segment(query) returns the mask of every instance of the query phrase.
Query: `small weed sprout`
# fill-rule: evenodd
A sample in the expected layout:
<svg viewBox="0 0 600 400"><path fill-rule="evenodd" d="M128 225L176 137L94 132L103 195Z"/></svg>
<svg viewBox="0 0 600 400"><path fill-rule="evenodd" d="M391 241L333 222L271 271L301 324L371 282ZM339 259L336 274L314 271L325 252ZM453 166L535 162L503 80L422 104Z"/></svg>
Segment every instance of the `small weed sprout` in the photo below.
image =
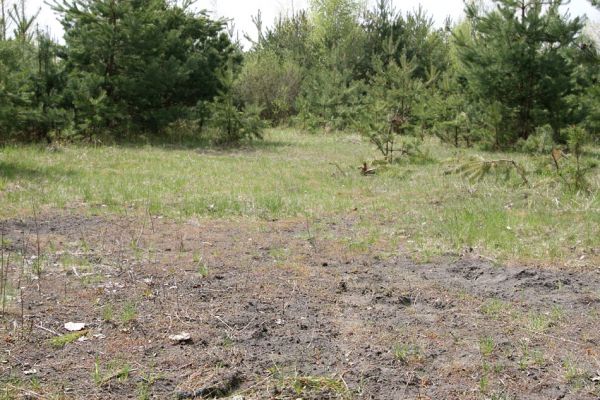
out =
<svg viewBox="0 0 600 400"><path fill-rule="evenodd" d="M150 400L151 396L151 389L157 379L157 376L150 373L141 376L137 386L136 392L138 400Z"/></svg>
<svg viewBox="0 0 600 400"><path fill-rule="evenodd" d="M487 357L491 356L494 350L495 346L495 345L494 341L492 337L486 337L481 339L480 338L479 345L480 353L481 353L483 357Z"/></svg>
<svg viewBox="0 0 600 400"><path fill-rule="evenodd" d="M341 397L336 398L346 398L348 395L348 390L343 381L325 377L303 376L299 377L295 377L291 378L290 386L292 386L296 394L301 395L304 393L314 391L329 391L337 394Z"/></svg>
<svg viewBox="0 0 600 400"><path fill-rule="evenodd" d="M501 393L493 393L489 398L489 400L512 400L515 398L503 392L499 392Z"/></svg>
<svg viewBox="0 0 600 400"><path fill-rule="evenodd" d="M587 374L572 361L567 359L563 363L563 368L565 372L564 378L569 385L573 386L574 389L579 390L583 388L588 378Z"/></svg>
<svg viewBox="0 0 600 400"><path fill-rule="evenodd" d="M487 393L489 389L489 378L487 374L483 374L480 379L479 382L479 389L481 393Z"/></svg>
<svg viewBox="0 0 600 400"><path fill-rule="evenodd" d="M35 256L35 257L32 261L32 271L35 276L39 278L43 272L44 268L44 258L41 254L40 256Z"/></svg>
<svg viewBox="0 0 600 400"><path fill-rule="evenodd" d="M225 348L229 348L233 346L234 345L234 341L233 340L229 335L225 335L222 340L222 346Z"/></svg>
<svg viewBox="0 0 600 400"><path fill-rule="evenodd" d="M102 319L103 321L108 323L113 321L114 319L114 309L112 305L108 304L102 307Z"/></svg>
<svg viewBox="0 0 600 400"><path fill-rule="evenodd" d="M537 366L542 367L546 362L543 352L539 350L535 350L531 353L533 360L533 361Z"/></svg>
<svg viewBox="0 0 600 400"><path fill-rule="evenodd" d="M504 302L496 298L492 298L487 300L481 307L481 312L485 315L491 317L489 318L498 319L501 315L509 306Z"/></svg>
<svg viewBox="0 0 600 400"><path fill-rule="evenodd" d="M420 347L416 345L410 344L396 344L393 348L393 354L396 359L402 363L407 364L412 361L419 361L422 357L422 351Z"/></svg>
<svg viewBox="0 0 600 400"><path fill-rule="evenodd" d="M333 377L315 376L301 376L296 373L289 374L283 371L277 364L268 369L271 378L279 389L287 391L291 390L298 396L314 398L323 398L322 396L316 397L319 393L327 394L327 398L346 399L352 398L350 391L343 379L337 379Z"/></svg>
<svg viewBox="0 0 600 400"><path fill-rule="evenodd" d="M121 312L120 319L122 324L126 325L134 321L137 317L137 311L136 306L135 304L131 302L127 302L123 307L122 311Z"/></svg>
<svg viewBox="0 0 600 400"><path fill-rule="evenodd" d="M128 380L131 372L133 368L128 364L124 364L116 374L116 377L119 382L124 382Z"/></svg>
<svg viewBox="0 0 600 400"><path fill-rule="evenodd" d="M94 368L92 372L92 379L94 383L98 386L101 385L102 381L102 374L101 374L99 358L97 357L96 356L94 364Z"/></svg>
<svg viewBox="0 0 600 400"><path fill-rule="evenodd" d="M529 330L535 333L542 333L546 332L549 327L551 326L552 322L551 318L547 315L540 313L530 313L529 317L528 326Z"/></svg>
<svg viewBox="0 0 600 400"><path fill-rule="evenodd" d="M551 320L555 323L559 322L559 321L563 320L564 316L564 309L559 305L555 305L552 309L550 315Z"/></svg>
<svg viewBox="0 0 600 400"><path fill-rule="evenodd" d="M13 291L8 277L9 273L10 259L10 253L5 257L3 245L4 245L4 238L2 235L0 246L2 246L0 260L0 298L2 315L6 314L7 305L14 297Z"/></svg>
<svg viewBox="0 0 600 400"><path fill-rule="evenodd" d="M204 278L208 276L209 274L209 270L208 266L203 260L202 256L196 253L194 253L193 258L194 263L197 267L197 272L200 277Z"/></svg>
<svg viewBox="0 0 600 400"><path fill-rule="evenodd" d="M98 356L96 357L92 374L92 379L97 386L101 386L106 384L115 378L119 382L126 382L129 378L130 375L133 370L129 364L118 361L109 361L106 365L105 371L103 372Z"/></svg>

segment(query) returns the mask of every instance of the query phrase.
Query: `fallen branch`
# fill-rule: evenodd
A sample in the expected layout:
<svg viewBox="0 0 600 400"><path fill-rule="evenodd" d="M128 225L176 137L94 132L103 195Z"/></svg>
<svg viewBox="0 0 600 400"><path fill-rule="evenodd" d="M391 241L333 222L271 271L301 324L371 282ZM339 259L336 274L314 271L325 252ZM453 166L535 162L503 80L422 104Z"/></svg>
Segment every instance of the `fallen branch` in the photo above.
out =
<svg viewBox="0 0 600 400"><path fill-rule="evenodd" d="M45 331L52 334L56 336L61 336L61 334L51 329L45 327L41 325L35 325L35 327Z"/></svg>
<svg viewBox="0 0 600 400"><path fill-rule="evenodd" d="M343 176L347 176L347 173L342 169L338 163L334 162L330 162L329 164L335 166L338 170Z"/></svg>
<svg viewBox="0 0 600 400"><path fill-rule="evenodd" d="M361 170L361 174L366 176L369 175L374 175L376 171L376 168L369 168L366 162L364 162L362 166L358 168Z"/></svg>

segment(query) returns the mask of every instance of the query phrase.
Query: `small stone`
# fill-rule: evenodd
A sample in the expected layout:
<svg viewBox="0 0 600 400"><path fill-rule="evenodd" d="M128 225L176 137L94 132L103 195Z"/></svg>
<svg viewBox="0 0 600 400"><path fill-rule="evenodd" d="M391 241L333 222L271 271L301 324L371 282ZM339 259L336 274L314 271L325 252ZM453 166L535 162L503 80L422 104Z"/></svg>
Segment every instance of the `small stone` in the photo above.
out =
<svg viewBox="0 0 600 400"><path fill-rule="evenodd" d="M64 328L68 331L73 332L80 331L84 329L86 325L85 323L79 323L69 322L64 324Z"/></svg>
<svg viewBox="0 0 600 400"><path fill-rule="evenodd" d="M190 334L186 332L181 332L180 334L174 335L170 335L169 338L175 344L179 344L184 343L191 342L192 339Z"/></svg>

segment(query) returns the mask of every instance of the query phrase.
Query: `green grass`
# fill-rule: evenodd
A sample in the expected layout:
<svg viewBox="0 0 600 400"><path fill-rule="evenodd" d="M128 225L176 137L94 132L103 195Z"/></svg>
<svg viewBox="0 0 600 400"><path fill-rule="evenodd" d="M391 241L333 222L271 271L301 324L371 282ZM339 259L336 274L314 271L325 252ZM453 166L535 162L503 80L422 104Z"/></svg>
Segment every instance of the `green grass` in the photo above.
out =
<svg viewBox="0 0 600 400"><path fill-rule="evenodd" d="M480 310L483 314L493 319L499 319L501 316L510 312L510 304L506 303L499 299L493 298L489 298L491 299L487 299L481 307Z"/></svg>
<svg viewBox="0 0 600 400"><path fill-rule="evenodd" d="M567 383L577 390L581 390L585 386L586 382L589 382L590 378L587 373L571 360L565 360L563 363L564 373L564 377Z"/></svg>
<svg viewBox="0 0 600 400"><path fill-rule="evenodd" d="M514 172L507 178L490 176L479 182L471 182L456 174L443 174L454 164L445 160L473 155L477 150L454 149L427 138L423 148L434 161L423 164L399 163L371 177L361 176L357 168L363 160L373 160L379 156L374 148L359 137L350 135L310 135L288 130L272 130L266 136L266 140L238 150L216 150L142 146L102 147L70 146L51 152L40 146L7 147L0 150L0 218L30 215L34 207L44 211L63 210L107 214L138 212L184 220L189 217L270 219L277 218L307 218L311 220L334 221L345 216L368 222L359 225L353 238L338 238L349 247L359 251L377 242L395 250L401 245L422 259L471 247L478 252L501 261L511 260L546 264L586 263L592 266L598 257L580 251L600 248L600 200L598 196L600 173L592 173L589 178L595 191L586 194L566 191L552 173L552 161L549 156L531 156L520 154L479 153L486 159L513 158L526 168L532 187L524 186ZM597 149L593 149L589 157L598 157Z"/></svg>
<svg viewBox="0 0 600 400"><path fill-rule="evenodd" d="M193 261L196 266L198 275L203 278L206 278L209 274L209 269L208 265L204 262L202 256L198 255L200 254L195 253L193 256Z"/></svg>
<svg viewBox="0 0 600 400"><path fill-rule="evenodd" d="M87 334L87 331L82 331L80 332L73 332L54 337L49 340L50 345L55 348L59 349L64 347L68 344L72 343L76 341Z"/></svg>
<svg viewBox="0 0 600 400"><path fill-rule="evenodd" d="M495 344L493 338L491 337L483 337L485 338L481 338L479 342L479 346L480 352L483 357L487 357L491 356L495 348Z"/></svg>
<svg viewBox="0 0 600 400"><path fill-rule="evenodd" d="M417 362L422 360L424 356L423 351L418 345L412 344L399 343L394 345L392 350L393 352L394 358L403 363L407 364L413 361Z"/></svg>
<svg viewBox="0 0 600 400"><path fill-rule="evenodd" d="M123 305L120 316L120 320L123 325L127 325L136 320L137 316L137 308L135 303L131 302L128 302Z"/></svg>
<svg viewBox="0 0 600 400"><path fill-rule="evenodd" d="M114 309L112 305L110 304L106 304L106 305L102 307L102 320L105 322L112 322L114 319Z"/></svg>
<svg viewBox="0 0 600 400"><path fill-rule="evenodd" d="M309 398L324 398L347 399L353 398L352 394L344 380L333 377L319 376L300 376L297 372L291 373L282 370L276 365L269 369L271 381L282 391L290 388L296 395Z"/></svg>
<svg viewBox="0 0 600 400"><path fill-rule="evenodd" d="M104 385L115 379L119 382L124 382L129 379L131 372L134 371L130 365L120 360L112 360L102 367L98 358L96 358L91 375L93 382L98 386Z"/></svg>

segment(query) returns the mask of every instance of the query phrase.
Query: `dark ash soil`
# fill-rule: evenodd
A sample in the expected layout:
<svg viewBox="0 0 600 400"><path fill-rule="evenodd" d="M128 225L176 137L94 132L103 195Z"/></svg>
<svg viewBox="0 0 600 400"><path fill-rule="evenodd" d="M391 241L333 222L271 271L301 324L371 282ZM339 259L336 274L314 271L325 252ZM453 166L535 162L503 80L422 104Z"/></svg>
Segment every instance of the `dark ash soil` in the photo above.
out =
<svg viewBox="0 0 600 400"><path fill-rule="evenodd" d="M225 398L237 395L247 399L322 399L335 398L396 399L600 399L600 271L563 271L525 267L502 267L470 255L418 265L403 256L384 256L375 248L365 251L351 250L341 239L355 228L349 219L311 237L304 220L264 222L196 220L177 222L159 218L115 218L51 215L34 220L0 222L4 238L4 260L10 255L6 289L7 307L0 319L0 398L122 399L127 398ZM64 322L86 322L85 336L60 348L52 345L50 340L65 333ZM192 340L175 344L168 336L187 331ZM39 244L43 270L39 278L33 273Z"/></svg>

